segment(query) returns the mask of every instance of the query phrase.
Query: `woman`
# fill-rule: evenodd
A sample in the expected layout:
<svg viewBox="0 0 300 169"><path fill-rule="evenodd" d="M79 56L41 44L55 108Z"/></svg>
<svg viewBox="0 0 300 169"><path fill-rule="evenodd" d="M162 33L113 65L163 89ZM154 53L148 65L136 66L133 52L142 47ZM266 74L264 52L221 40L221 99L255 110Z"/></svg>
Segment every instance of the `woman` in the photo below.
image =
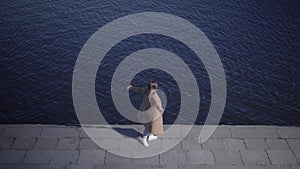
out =
<svg viewBox="0 0 300 169"><path fill-rule="evenodd" d="M163 119L162 115L164 111L161 101L157 93L157 89L158 85L156 81L151 81L153 82L149 83L148 88L142 88L134 87L131 85L128 86L127 89L138 93L143 94L143 100L139 108L140 114L139 112L138 117L142 122L145 128L143 135L143 139L142 141L144 145L144 146L148 147L149 146L148 141L156 140L158 134L162 134L163 132Z"/></svg>

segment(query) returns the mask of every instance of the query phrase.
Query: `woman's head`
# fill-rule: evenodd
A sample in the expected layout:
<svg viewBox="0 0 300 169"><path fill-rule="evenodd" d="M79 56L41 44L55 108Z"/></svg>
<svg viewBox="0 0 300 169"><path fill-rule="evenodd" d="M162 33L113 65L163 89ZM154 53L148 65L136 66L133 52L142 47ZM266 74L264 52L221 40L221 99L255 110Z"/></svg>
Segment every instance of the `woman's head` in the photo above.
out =
<svg viewBox="0 0 300 169"><path fill-rule="evenodd" d="M148 89L157 89L158 86L157 81L151 81L148 85Z"/></svg>

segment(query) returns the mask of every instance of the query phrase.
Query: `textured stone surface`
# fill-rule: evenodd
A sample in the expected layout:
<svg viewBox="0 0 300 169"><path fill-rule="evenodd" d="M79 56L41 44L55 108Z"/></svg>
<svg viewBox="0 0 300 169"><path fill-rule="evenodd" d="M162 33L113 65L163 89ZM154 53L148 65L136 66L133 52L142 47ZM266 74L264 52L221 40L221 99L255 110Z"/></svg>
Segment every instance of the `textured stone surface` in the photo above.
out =
<svg viewBox="0 0 300 169"><path fill-rule="evenodd" d="M299 169L300 163L300 140L298 127L260 126L219 126L210 138L205 143L199 144L198 139L202 126L194 126L190 133L186 134L188 127L182 125L174 126L179 129L166 134L160 135L158 140L150 141L150 147L146 148L141 144L139 134L143 132L143 125L134 125L88 126L91 132L96 134L93 140L86 135L82 128L71 126L39 125L1 125L0 150L0 168L5 169L97 169L187 169ZM176 146L168 151L152 157L137 159L119 156L109 152L113 150L116 152L126 151L133 152L136 150L157 151L169 146L175 143L179 143ZM108 131L112 126L116 133L111 133ZM98 141L104 145L99 146L93 141ZM166 124L164 128L170 128ZM181 137L187 134L185 138Z"/></svg>

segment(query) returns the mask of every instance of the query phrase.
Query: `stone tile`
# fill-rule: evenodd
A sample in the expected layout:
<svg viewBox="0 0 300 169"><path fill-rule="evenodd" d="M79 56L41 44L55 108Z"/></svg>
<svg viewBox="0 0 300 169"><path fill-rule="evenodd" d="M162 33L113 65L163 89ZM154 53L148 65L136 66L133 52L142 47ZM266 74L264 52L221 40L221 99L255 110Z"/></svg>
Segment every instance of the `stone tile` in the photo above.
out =
<svg viewBox="0 0 300 169"><path fill-rule="evenodd" d="M270 150L288 150L290 149L286 140L284 139L266 139L267 144Z"/></svg>
<svg viewBox="0 0 300 169"><path fill-rule="evenodd" d="M55 150L52 158L50 162L50 164L72 164L76 163L79 155L79 150Z"/></svg>
<svg viewBox="0 0 300 169"><path fill-rule="evenodd" d="M289 145L292 150L300 150L300 139L287 139L287 141Z"/></svg>
<svg viewBox="0 0 300 169"><path fill-rule="evenodd" d="M290 165L297 164L296 158L295 157L292 152L293 151L287 150L267 150L268 155L271 161L271 164L278 165L287 165L292 164Z"/></svg>
<svg viewBox="0 0 300 169"><path fill-rule="evenodd" d="M182 150L182 146L181 141L180 139L162 139L161 142L162 146L162 150L165 150L170 148L171 147L172 147L171 150L175 150L174 149L178 150ZM174 147L172 146L175 145Z"/></svg>
<svg viewBox="0 0 300 169"><path fill-rule="evenodd" d="M300 165L293 165L292 164L291 169L300 169Z"/></svg>
<svg viewBox="0 0 300 169"><path fill-rule="evenodd" d="M51 150L28 150L26 154L24 159L24 163L31 164L45 164L49 163L51 158L53 154L53 151Z"/></svg>
<svg viewBox="0 0 300 169"><path fill-rule="evenodd" d="M238 151L214 151L215 161L216 159L216 164L221 164L225 165L234 164L242 164L242 162L240 154Z"/></svg>
<svg viewBox="0 0 300 169"><path fill-rule="evenodd" d="M122 168L125 169L151 169L151 166L150 165L136 164L122 164Z"/></svg>
<svg viewBox="0 0 300 169"><path fill-rule="evenodd" d="M230 151L241 150L245 150L246 148L244 142L244 140L242 139L224 139L225 149L226 150Z"/></svg>
<svg viewBox="0 0 300 169"><path fill-rule="evenodd" d="M231 130L232 136L235 138L279 138L279 137L276 131L276 128L272 127L264 126L235 126L237 127L232 127Z"/></svg>
<svg viewBox="0 0 300 169"><path fill-rule="evenodd" d="M11 146L14 140L13 138L0 138L0 149L9 149Z"/></svg>
<svg viewBox="0 0 300 169"><path fill-rule="evenodd" d="M138 149L140 144L141 144L139 141L131 138L124 138L120 143L120 149L123 150L131 150Z"/></svg>
<svg viewBox="0 0 300 169"><path fill-rule="evenodd" d="M243 163L249 165L249 164L256 165L265 165L270 164L270 161L269 161L267 153L264 151L247 151L243 150L239 153L241 153L241 155Z"/></svg>
<svg viewBox="0 0 300 169"><path fill-rule="evenodd" d="M42 132L41 135L43 137L52 137L56 138L61 137L79 137L80 131L78 128L61 127L60 127L45 127Z"/></svg>
<svg viewBox="0 0 300 169"><path fill-rule="evenodd" d="M244 140L246 147L246 149L251 150L267 150L268 148L267 144L265 140L266 139L246 139Z"/></svg>
<svg viewBox="0 0 300 169"><path fill-rule="evenodd" d="M234 165L209 165L208 164L207 169L235 169L236 166Z"/></svg>
<svg viewBox="0 0 300 169"><path fill-rule="evenodd" d="M277 131L278 135L282 138L300 138L300 127L281 127L277 129Z"/></svg>
<svg viewBox="0 0 300 169"><path fill-rule="evenodd" d="M118 138L95 138L94 140L99 143L100 143L101 148L103 149L107 149L111 150L114 149L118 149L122 148L120 146L121 140ZM133 141L135 140L133 139L122 139L122 144L123 142L123 140L128 142L132 140ZM136 140L134 144L133 142L135 149L137 144ZM94 143L98 148L99 149L100 147L96 144ZM130 145L129 143L128 146Z"/></svg>
<svg viewBox="0 0 300 169"><path fill-rule="evenodd" d="M16 126L6 127L4 131L3 132L2 137L39 137L41 133L43 127L39 126L27 126L19 125L21 126Z"/></svg>
<svg viewBox="0 0 300 169"><path fill-rule="evenodd" d="M71 165L67 165L66 168L67 169L93 169L94 167L94 165L87 165L89 164L85 165L79 164L80 165L76 164L69 164Z"/></svg>
<svg viewBox="0 0 300 169"><path fill-rule="evenodd" d="M0 153L0 164L16 164L21 163L24 157L25 153L25 151L23 150L1 150Z"/></svg>
<svg viewBox="0 0 300 169"><path fill-rule="evenodd" d="M236 169L290 169L290 166L276 165L240 165L236 166Z"/></svg>
<svg viewBox="0 0 300 169"><path fill-rule="evenodd" d="M61 138L61 140L60 138L56 147L56 149L78 149L79 145L79 138Z"/></svg>
<svg viewBox="0 0 300 169"><path fill-rule="evenodd" d="M0 165L0 168L3 169L38 169L38 165L26 164L8 164L10 165L6 165L4 166Z"/></svg>
<svg viewBox="0 0 300 169"><path fill-rule="evenodd" d="M65 164L42 164L44 165L40 165L39 164L38 169L64 169L65 168Z"/></svg>
<svg viewBox="0 0 300 169"><path fill-rule="evenodd" d="M34 149L55 149L56 146L58 141L58 138L38 138L36 143L34 147Z"/></svg>
<svg viewBox="0 0 300 169"><path fill-rule="evenodd" d="M115 154L108 152L106 153L106 157L104 163L105 164L121 164L132 163L132 159L130 158L119 156Z"/></svg>
<svg viewBox="0 0 300 169"><path fill-rule="evenodd" d="M196 150L191 150L187 152L187 160L188 164L215 164L215 162L213 154L211 151L203 150L194 151Z"/></svg>
<svg viewBox="0 0 300 169"><path fill-rule="evenodd" d="M207 141L202 144L203 149L206 150L225 150L225 144L223 139L208 139Z"/></svg>
<svg viewBox="0 0 300 169"><path fill-rule="evenodd" d="M106 153L105 151L101 150L80 150L79 161L78 159L78 164L90 164L88 165L95 164L104 164L105 153Z"/></svg>
<svg viewBox="0 0 300 169"><path fill-rule="evenodd" d="M95 165L93 169L123 169L122 165L118 164L103 164L99 165Z"/></svg>
<svg viewBox="0 0 300 169"><path fill-rule="evenodd" d="M132 164L144 164L148 165L152 164L150 165L155 165L160 164L160 162L159 155L156 155L156 156L144 158L133 158L132 160Z"/></svg>
<svg viewBox="0 0 300 169"><path fill-rule="evenodd" d="M200 165L202 164L198 165L200 164L189 164L185 165L180 165L179 164L178 169L207 169L206 165Z"/></svg>
<svg viewBox="0 0 300 169"><path fill-rule="evenodd" d="M178 169L178 166L174 164L166 165L158 164L160 165L151 165L151 169Z"/></svg>
<svg viewBox="0 0 300 169"><path fill-rule="evenodd" d="M175 150L171 150L164 153L160 155L160 163L163 164L167 165L176 164L187 164L187 156L186 152L182 150L174 149Z"/></svg>
<svg viewBox="0 0 300 169"><path fill-rule="evenodd" d="M80 138L80 142L79 149L85 149L89 150L98 149L100 148L95 142L90 139L86 138L82 138L81 140Z"/></svg>
<svg viewBox="0 0 300 169"><path fill-rule="evenodd" d="M11 148L12 149L33 149L35 142L36 142L36 138L16 138Z"/></svg>
<svg viewBox="0 0 300 169"><path fill-rule="evenodd" d="M300 164L300 150L293 150L293 152L299 164Z"/></svg>
<svg viewBox="0 0 300 169"><path fill-rule="evenodd" d="M185 150L202 150L202 145L198 142L198 138L196 137L187 137L183 139L181 143L182 144L182 148Z"/></svg>
<svg viewBox="0 0 300 169"><path fill-rule="evenodd" d="M219 126L212 135L211 138L230 138L232 137L230 129L230 127L224 126Z"/></svg>

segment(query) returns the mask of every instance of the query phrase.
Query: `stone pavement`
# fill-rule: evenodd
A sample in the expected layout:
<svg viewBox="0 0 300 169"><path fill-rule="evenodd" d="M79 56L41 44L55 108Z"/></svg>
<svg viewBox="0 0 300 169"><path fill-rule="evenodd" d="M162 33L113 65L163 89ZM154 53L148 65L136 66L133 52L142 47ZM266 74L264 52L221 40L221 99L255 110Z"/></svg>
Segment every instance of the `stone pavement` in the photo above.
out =
<svg viewBox="0 0 300 169"><path fill-rule="evenodd" d="M197 140L202 126L194 126L190 133L182 140L185 130L185 125L177 126L178 130L170 135L163 135L157 140L150 142L150 147L146 148L140 143L140 134L143 130L142 125L117 125L101 127L102 134L98 138L105 149L96 145L80 127L72 126L44 125L0 125L0 169L165 169L275 169L300 169L300 127L262 126L233 126L225 125L219 126L210 139L203 144L199 144ZM132 158L122 157L112 153L122 150L129 152L136 152L137 150L144 149L150 152L155 150L161 151L163 147L178 143L175 147L168 151L148 158ZM104 131L111 130L112 126L117 134L113 134ZM90 126L90 128L101 128L98 126ZM127 148L122 146L124 142ZM166 129L170 126L166 125Z"/></svg>

